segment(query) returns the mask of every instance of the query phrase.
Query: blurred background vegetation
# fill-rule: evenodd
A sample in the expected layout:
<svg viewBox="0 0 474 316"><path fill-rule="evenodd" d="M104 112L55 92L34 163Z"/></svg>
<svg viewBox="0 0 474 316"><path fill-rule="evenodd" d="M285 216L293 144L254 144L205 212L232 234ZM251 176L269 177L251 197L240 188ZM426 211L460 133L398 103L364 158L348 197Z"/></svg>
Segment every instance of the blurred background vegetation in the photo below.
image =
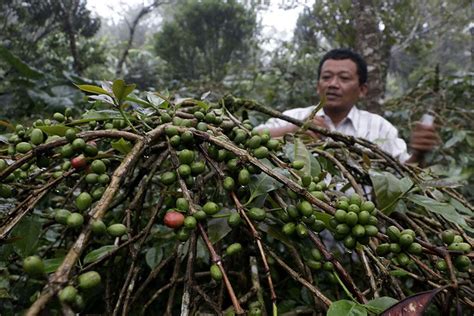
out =
<svg viewBox="0 0 474 316"><path fill-rule="evenodd" d="M408 140L411 123L428 111L435 114L444 143L430 158L433 172L445 176L447 183L464 184L463 191L472 202L474 198L474 134L473 77L474 25L471 20L472 1L452 0L386 0L370 1L365 0L273 1L166 0L117 2L110 8L118 18L112 19L90 11L87 0L10 0L0 2L0 132L7 133L9 124L30 121L70 107L78 114L89 106L81 93L73 84L99 84L103 80L122 78L137 85L140 90L161 91L177 98L188 97L198 98L205 93L208 98L218 98L227 93L254 99L280 110L311 105L318 101L315 89L317 67L321 56L331 48L350 47L360 52L369 62L370 94L361 107L380 113L399 127L402 136ZM283 40L262 31L262 16L276 4L285 9L301 8L292 39Z"/></svg>

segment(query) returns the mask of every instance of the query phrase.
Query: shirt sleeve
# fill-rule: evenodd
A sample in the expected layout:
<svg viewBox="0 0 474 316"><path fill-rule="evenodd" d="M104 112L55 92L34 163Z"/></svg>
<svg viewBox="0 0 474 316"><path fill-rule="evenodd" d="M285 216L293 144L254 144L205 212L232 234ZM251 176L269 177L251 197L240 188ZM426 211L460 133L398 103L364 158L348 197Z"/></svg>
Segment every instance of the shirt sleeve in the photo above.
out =
<svg viewBox="0 0 474 316"><path fill-rule="evenodd" d="M303 120L306 119L311 112L314 107L310 106L311 107L301 108L296 108L284 111L282 114L286 115L299 120ZM294 125L286 121L276 118L271 118L268 120L263 124L258 125L256 128L258 130L279 128Z"/></svg>
<svg viewBox="0 0 474 316"><path fill-rule="evenodd" d="M388 121L384 120L383 129L385 135L381 137L385 140L380 144L381 148L403 163L410 157L407 150L407 144L403 139L398 136L398 130Z"/></svg>

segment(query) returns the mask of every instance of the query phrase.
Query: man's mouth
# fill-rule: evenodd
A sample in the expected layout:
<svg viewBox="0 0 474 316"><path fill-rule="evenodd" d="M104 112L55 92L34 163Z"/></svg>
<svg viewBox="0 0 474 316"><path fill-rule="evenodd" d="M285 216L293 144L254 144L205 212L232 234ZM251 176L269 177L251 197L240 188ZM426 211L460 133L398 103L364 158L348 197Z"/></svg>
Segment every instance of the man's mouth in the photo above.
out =
<svg viewBox="0 0 474 316"><path fill-rule="evenodd" d="M339 98L340 96L340 95L335 93L327 92L326 94L326 98L329 100L333 100Z"/></svg>

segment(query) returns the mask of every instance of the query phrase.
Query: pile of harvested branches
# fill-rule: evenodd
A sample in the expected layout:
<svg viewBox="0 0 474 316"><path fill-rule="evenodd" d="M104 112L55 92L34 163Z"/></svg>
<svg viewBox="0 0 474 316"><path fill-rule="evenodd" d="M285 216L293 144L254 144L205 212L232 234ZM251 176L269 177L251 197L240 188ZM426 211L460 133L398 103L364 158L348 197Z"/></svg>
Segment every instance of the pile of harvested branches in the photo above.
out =
<svg viewBox="0 0 474 316"><path fill-rule="evenodd" d="M319 129L310 124L293 120L251 101L226 96L216 104L190 99L178 104L161 95L145 100L130 94L134 87L117 79L110 87L79 86L96 100L95 108L75 119L67 112L34 123L32 127L16 126L2 149L0 164L0 260L3 269L0 276L1 314L9 315L24 309L26 315L72 313L172 315L219 314L283 314L287 313L344 315L356 310L363 315L398 312L408 307L446 314L456 310L468 314L474 307L471 261L473 207L449 185L418 168L403 165L367 141ZM248 120L241 121L231 109L259 111L291 122L326 136L323 140L306 142L297 134L273 140L267 132L256 132Z"/></svg>

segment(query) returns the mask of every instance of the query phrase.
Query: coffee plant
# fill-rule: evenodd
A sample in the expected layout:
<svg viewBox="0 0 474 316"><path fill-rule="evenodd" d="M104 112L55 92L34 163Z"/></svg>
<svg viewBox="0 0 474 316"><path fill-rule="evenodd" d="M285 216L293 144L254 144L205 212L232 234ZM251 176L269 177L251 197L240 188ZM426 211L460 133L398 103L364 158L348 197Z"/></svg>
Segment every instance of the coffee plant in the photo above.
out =
<svg viewBox="0 0 474 316"><path fill-rule="evenodd" d="M294 313L304 314L353 315L399 314L409 309L415 313L448 314L455 311L468 315L474 307L471 260L473 207L449 185L416 167L401 164L368 141L320 129L307 122L297 121L252 101L228 96L214 103L191 99L176 101L157 93L133 93L135 87L118 80L100 86L80 85L93 106L80 117L74 117L67 111L36 121L30 126L16 125L1 145L0 168L0 310L2 315L74 314L151 315L239 314L258 315ZM300 132L280 139L271 138L268 131L256 129L248 118L255 110L300 126ZM307 129L323 136L318 140L305 138Z"/></svg>

